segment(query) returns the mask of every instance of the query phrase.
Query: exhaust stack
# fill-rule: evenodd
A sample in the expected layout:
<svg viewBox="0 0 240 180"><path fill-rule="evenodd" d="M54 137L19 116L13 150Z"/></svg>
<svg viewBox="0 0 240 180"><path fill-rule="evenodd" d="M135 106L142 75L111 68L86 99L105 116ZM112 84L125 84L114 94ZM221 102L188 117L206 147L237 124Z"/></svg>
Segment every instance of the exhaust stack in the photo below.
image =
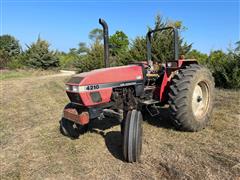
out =
<svg viewBox="0 0 240 180"><path fill-rule="evenodd" d="M108 26L106 22L104 22L106 21L100 18L99 21L99 22L102 26L103 27L103 31L104 47L104 60L105 66L106 68L110 66L109 63L109 41L108 30Z"/></svg>

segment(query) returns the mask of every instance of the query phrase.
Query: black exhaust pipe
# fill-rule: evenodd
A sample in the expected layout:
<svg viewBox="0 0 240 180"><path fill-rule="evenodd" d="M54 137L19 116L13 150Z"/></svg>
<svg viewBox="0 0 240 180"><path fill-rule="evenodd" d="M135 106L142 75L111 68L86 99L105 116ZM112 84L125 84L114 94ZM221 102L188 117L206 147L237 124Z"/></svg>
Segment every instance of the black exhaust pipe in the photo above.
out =
<svg viewBox="0 0 240 180"><path fill-rule="evenodd" d="M99 21L99 22L102 26L103 27L103 31L104 47L104 60L106 69L108 67L110 67L109 62L109 41L108 30L108 26L106 22L104 22L106 21L100 18Z"/></svg>

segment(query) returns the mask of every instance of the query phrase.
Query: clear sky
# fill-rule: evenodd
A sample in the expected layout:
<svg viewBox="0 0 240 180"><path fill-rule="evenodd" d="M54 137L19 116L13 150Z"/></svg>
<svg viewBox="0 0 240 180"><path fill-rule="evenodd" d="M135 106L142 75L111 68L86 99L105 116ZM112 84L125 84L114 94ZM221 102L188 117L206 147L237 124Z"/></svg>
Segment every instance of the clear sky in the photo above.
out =
<svg viewBox="0 0 240 180"><path fill-rule="evenodd" d="M188 43L193 43L193 47L208 54L211 50L218 49L226 50L230 44L233 44L240 39L240 22L239 17L240 5L239 0L227 0L223 1L217 0L206 0L202 1L198 0L168 0L156 1L118 0L113 1L107 0L102 1L70 0L1 0L1 34L11 34L17 38L23 46L32 42L36 41L38 34L44 39L48 40L55 49L66 51L77 46L79 42L85 42L89 43L88 34L94 27L102 28L98 23L98 17L104 18L108 22L111 35L117 30L122 30L132 39L137 36L145 35L148 26L152 26L154 22L154 18L158 12L167 19L183 21L183 25L188 28L182 35Z"/></svg>

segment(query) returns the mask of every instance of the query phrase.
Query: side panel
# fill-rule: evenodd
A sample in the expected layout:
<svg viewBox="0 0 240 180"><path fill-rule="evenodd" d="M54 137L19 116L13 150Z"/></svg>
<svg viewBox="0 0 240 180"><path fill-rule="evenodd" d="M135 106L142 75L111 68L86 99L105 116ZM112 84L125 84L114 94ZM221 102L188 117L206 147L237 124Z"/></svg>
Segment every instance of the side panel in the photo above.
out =
<svg viewBox="0 0 240 180"><path fill-rule="evenodd" d="M160 100L161 102L165 102L166 94L166 92L165 94L167 87L168 89L169 79L169 73L168 73L165 71L164 75L160 89Z"/></svg>
<svg viewBox="0 0 240 180"><path fill-rule="evenodd" d="M110 102L110 100L112 92L112 88L103 88L105 89L100 89L96 91L90 91L80 92L80 96L84 106L91 106ZM100 94L101 98L101 102L94 102L91 96L91 92L92 93L94 92L98 92Z"/></svg>
<svg viewBox="0 0 240 180"><path fill-rule="evenodd" d="M133 81L143 79L142 66L138 65L131 65L127 66L124 66L107 68L95 70L92 71L87 73L83 73L76 76L83 78L81 82L79 84L80 86L87 85L101 84L108 83L118 82Z"/></svg>

